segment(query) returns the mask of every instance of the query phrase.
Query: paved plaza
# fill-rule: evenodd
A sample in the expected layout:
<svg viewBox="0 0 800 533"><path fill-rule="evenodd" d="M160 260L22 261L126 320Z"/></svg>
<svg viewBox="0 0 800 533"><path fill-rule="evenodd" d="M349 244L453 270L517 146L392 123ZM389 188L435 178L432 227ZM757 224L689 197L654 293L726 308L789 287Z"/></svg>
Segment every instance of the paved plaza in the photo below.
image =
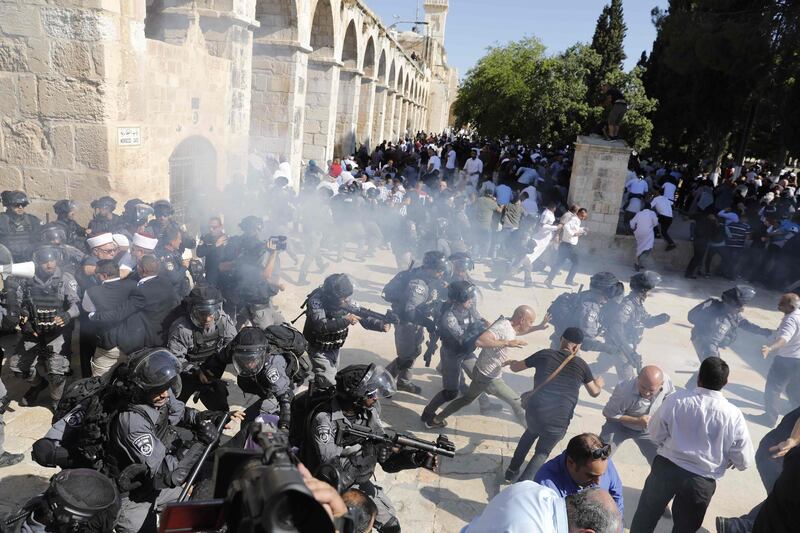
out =
<svg viewBox="0 0 800 533"><path fill-rule="evenodd" d="M457 532L486 506L486 502L504 487L502 477L522 430L507 408L493 417L480 416L475 403L448 420L449 426L443 430L457 445L457 458L443 461L439 475L419 469L386 476L378 469L378 480L395 503L403 530L416 532ZM686 280L674 272L666 273L663 284L645 304L651 313L668 312L672 318L669 324L646 332L640 350L646 364L657 364L669 374L677 386L683 386L699 365L689 339L690 326L686 318L689 309L706 297L719 295L730 284L715 280ZM31 444L49 429L51 413L43 407L19 408L14 400L7 416L7 450L27 453L23 463L3 470L0 479L0 514L4 514L41 489L55 470L39 467L30 458ZM742 332L735 344L722 355L731 366L731 382L723 391L726 397L746 414L760 414L765 378L770 362L762 359L759 349L764 339ZM433 440L438 432L426 430L418 417L427 402L440 388L441 380L434 368L423 368L421 359L413 374L423 390L423 397L401 392L383 404L382 416L386 426ZM523 289L521 280L512 281L501 293L489 289L485 265L477 265L473 274L483 293L477 308L490 321L502 314L508 315L521 303L533 305L540 319L549 303L564 289L557 278L555 289ZM744 514L766 496L755 467L742 473L731 469L719 483L704 522L704 529L714 532L714 517ZM386 250L363 263L346 261L332 264L327 273L344 272L352 276L356 287L354 299L364 306L383 311L388 306L380 297L381 289L395 272L393 257ZM630 525L649 468L634 443L625 443L613 458L625 487L625 525ZM395 357L393 335L367 331L355 326L343 351L343 364L376 361L386 364ZM606 377L606 390L595 400L582 391L575 414L566 436L552 453L561 453L570 437L586 431L599 432L603 422L602 409L617 379L612 370ZM283 270L288 289L275 300L286 317L295 317L305 296L324 276L311 275L311 286L294 286L298 270L289 265ZM744 312L746 317L759 325L775 328L781 316L775 308L779 294L760 289L753 305ZM633 274L627 263L618 265L593 257L585 259L577 283L588 285L588 274L608 269L625 281ZM528 346L516 351L520 359L548 345L549 330L527 336ZM532 387L532 370L518 374L504 373L505 380L520 393ZM23 385L3 367L3 376L15 400L22 396ZM755 446L768 429L748 423ZM15 339L6 336L1 340L8 356ZM247 402L233 385L233 405ZM657 532L671 531L671 521L662 519ZM540 273L534 281L544 279Z"/></svg>

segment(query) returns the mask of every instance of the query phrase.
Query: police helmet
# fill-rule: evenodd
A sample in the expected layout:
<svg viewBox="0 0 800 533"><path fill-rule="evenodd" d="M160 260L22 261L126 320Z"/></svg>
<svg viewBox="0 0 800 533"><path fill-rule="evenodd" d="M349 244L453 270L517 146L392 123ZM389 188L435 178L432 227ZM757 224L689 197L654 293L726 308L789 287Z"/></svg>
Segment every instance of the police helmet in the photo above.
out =
<svg viewBox="0 0 800 533"><path fill-rule="evenodd" d="M389 398L397 391L394 379L384 367L372 363L349 365L336 373L336 387L337 395L346 400L355 403L365 399Z"/></svg>
<svg viewBox="0 0 800 533"><path fill-rule="evenodd" d="M755 296L756 292L754 288L746 285L738 285L727 290L722 293L722 301L736 307L742 307L752 300Z"/></svg>
<svg viewBox="0 0 800 533"><path fill-rule="evenodd" d="M52 261L59 262L62 258L61 251L56 247L49 245L44 245L36 249L33 254L33 261L37 266Z"/></svg>
<svg viewBox="0 0 800 533"><path fill-rule="evenodd" d="M0 198L2 198L2 202L3 206L7 207L11 207L15 205L21 205L26 206L30 203L28 198L25 192L17 190L11 191L7 190L0 193Z"/></svg>
<svg viewBox="0 0 800 533"><path fill-rule="evenodd" d="M165 348L143 349L133 357L131 363L132 370L130 381L138 388L140 392L148 396L158 394L170 388L176 397L180 395L182 384L180 375L181 365L177 358Z"/></svg>
<svg viewBox="0 0 800 533"><path fill-rule="evenodd" d="M172 215L173 211L171 204L168 200L164 199L156 200L152 205L153 209L156 217L167 216Z"/></svg>
<svg viewBox="0 0 800 533"><path fill-rule="evenodd" d="M254 230L256 229L260 230L263 226L263 220L259 217L252 215L244 217L240 222L239 227L244 231Z"/></svg>
<svg viewBox="0 0 800 533"><path fill-rule="evenodd" d="M77 203L72 200L68 200L60 200L54 203L53 208L54 212L58 215L64 215L64 216L77 209Z"/></svg>
<svg viewBox="0 0 800 533"><path fill-rule="evenodd" d="M86 468L64 469L52 477L44 496L48 509L52 514L52 525L56 527L55 531L77 531L90 529L94 531L110 530L119 508L120 501L115 482L106 476L95 470Z"/></svg>
<svg viewBox="0 0 800 533"><path fill-rule="evenodd" d="M189 317L192 323L197 327L205 327L209 316L213 316L214 322L218 320L221 314L223 301L221 292L214 286L204 283L200 283L193 288L188 296Z"/></svg>
<svg viewBox="0 0 800 533"><path fill-rule="evenodd" d="M439 251L429 251L424 254L422 265L423 267L431 270L443 272L447 270L447 261L444 254Z"/></svg>
<svg viewBox="0 0 800 533"><path fill-rule="evenodd" d="M618 295L621 287L621 283L615 275L609 272L600 272L593 275L590 279L590 290L600 294L608 298L612 298Z"/></svg>
<svg viewBox="0 0 800 533"><path fill-rule="evenodd" d="M366 197L371 200L374 200L379 198L380 194L380 192L377 187L370 187L366 192Z"/></svg>
<svg viewBox="0 0 800 533"><path fill-rule="evenodd" d="M148 204L141 201L133 204L129 203L126 203L123 216L129 223L133 223L137 226L141 226L147 223L150 217L155 215L153 207Z"/></svg>
<svg viewBox="0 0 800 533"><path fill-rule="evenodd" d="M104 196L92 201L90 205L94 209L107 209L112 212L116 207L117 203L115 199L109 196Z"/></svg>
<svg viewBox="0 0 800 533"><path fill-rule="evenodd" d="M60 245L65 243L66 239L66 233L63 227L59 224L52 223L44 226L40 233L40 239L42 243L54 245Z"/></svg>
<svg viewBox="0 0 800 533"><path fill-rule="evenodd" d="M474 269L474 262L471 257L467 252L456 252L448 257L448 260L456 267L460 270L466 271L470 271Z"/></svg>
<svg viewBox="0 0 800 533"><path fill-rule="evenodd" d="M471 282L463 280L459 280L453 282L448 285L448 299L454 302L463 304L470 300L474 300L477 296L477 287Z"/></svg>
<svg viewBox="0 0 800 533"><path fill-rule="evenodd" d="M237 375L244 377L252 377L258 374L266 363L268 352L268 340L266 334L259 328L250 326L242 328L230 344L231 356L232 362Z"/></svg>
<svg viewBox="0 0 800 533"><path fill-rule="evenodd" d="M339 299L345 299L353 295L354 289L353 284L347 275L342 273L338 273L327 276L323 283L323 291L327 294Z"/></svg>
<svg viewBox="0 0 800 533"><path fill-rule="evenodd" d="M635 291L642 292L647 292L659 285L662 279L658 273L651 271L643 271L645 272L640 272L633 275L630 280L630 288Z"/></svg>

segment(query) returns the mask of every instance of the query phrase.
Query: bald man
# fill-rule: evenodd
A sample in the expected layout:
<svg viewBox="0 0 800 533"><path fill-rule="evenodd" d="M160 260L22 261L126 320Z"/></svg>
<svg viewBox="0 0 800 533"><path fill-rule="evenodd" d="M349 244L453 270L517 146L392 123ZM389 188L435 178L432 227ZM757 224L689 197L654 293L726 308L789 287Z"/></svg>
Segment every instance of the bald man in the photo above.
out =
<svg viewBox="0 0 800 533"><path fill-rule="evenodd" d="M508 404L521 424L525 425L525 413L518 394L506 384L502 378L502 368L508 357L510 348L519 348L527 345L527 342L517 337L548 328L549 315L545 315L540 324L534 325L536 315L533 309L525 304L516 308L510 319L501 316L479 337L476 344L481 350L474 369L469 389L464 395L450 402L440 414L433 417L432 426L439 427L446 425L445 419L449 416L472 402L484 392L494 395Z"/></svg>
<svg viewBox="0 0 800 533"><path fill-rule="evenodd" d="M766 358L772 353L775 357L768 373L764 395L765 399L765 413L759 417L753 417L756 421L770 428L775 425L779 416L777 405L781 395L786 390L793 408L800 406L800 391L794 386L787 388L790 384L796 385L800 379L800 296L794 293L785 293L780 299L777 307L784 315L776 332L773 337L774 341L762 347L762 355Z"/></svg>
<svg viewBox="0 0 800 533"><path fill-rule="evenodd" d="M650 437L648 426L651 414L657 410L666 396L674 392L674 387L669 377L665 375L659 367L651 365L643 368L637 377L622 381L617 384L608 402L602 411L607 420L601 430L600 439L612 445L612 455L625 440L633 439L650 465L656 455L657 447Z"/></svg>

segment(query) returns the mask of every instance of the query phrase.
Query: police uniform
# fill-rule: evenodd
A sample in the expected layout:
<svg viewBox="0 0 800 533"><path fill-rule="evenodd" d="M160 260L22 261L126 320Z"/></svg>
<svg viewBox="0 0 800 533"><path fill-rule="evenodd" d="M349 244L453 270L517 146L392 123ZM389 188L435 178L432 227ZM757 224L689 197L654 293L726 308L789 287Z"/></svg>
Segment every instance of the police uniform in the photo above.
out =
<svg viewBox="0 0 800 533"><path fill-rule="evenodd" d="M613 363L615 367L619 381L635 377L638 371L630 360L638 361L638 367L642 365L641 358L636 350L643 337L644 330L658 326L669 320L669 316L665 314L653 316L646 311L641 293L632 290L618 305L612 302L605 305L601 317L601 321L605 331L605 338L609 347L614 348L608 353L602 353L592 368L593 375L599 375L606 371Z"/></svg>
<svg viewBox="0 0 800 533"><path fill-rule="evenodd" d="M309 356L312 363L316 384L321 388L327 388L335 385L335 379L338 366L340 349L344 344L348 334L350 323L344 316L348 313L337 304L333 305L329 302L323 289L319 287L309 295L307 302L306 320L303 331L303 335L309 343L308 350ZM383 331L383 322L374 319L364 318L359 321L365 329L376 331Z"/></svg>
<svg viewBox="0 0 800 533"><path fill-rule="evenodd" d="M162 267L160 275L168 279L175 288L176 292L181 299L190 293L190 286L187 274L187 270L183 265L183 261L181 252L177 250L168 250L162 246L157 246L154 252L156 257L161 261Z"/></svg>
<svg viewBox="0 0 800 533"><path fill-rule="evenodd" d="M60 225L64 229L67 239L65 244L67 244L79 249L85 248L86 244L86 229L81 226L74 220L67 218L62 218L60 215L55 222L55 223Z"/></svg>
<svg viewBox="0 0 800 533"><path fill-rule="evenodd" d="M270 258L270 254L275 252L265 251L265 243L242 236L238 236L231 239L226 247L230 247L237 251L235 259L236 264L233 279L229 281L228 288L233 290L228 294L228 298L236 307L236 323L239 328L248 321L254 326L263 329L271 325L284 323L285 319L279 310L272 304L272 299L279 291L277 284L263 279L262 273Z"/></svg>
<svg viewBox="0 0 800 533"><path fill-rule="evenodd" d="M340 489L355 488L362 491L374 502L378 509L374 528L379 531L397 515L391 501L380 486L375 485L371 480L373 476L375 467L379 463L378 451L375 447L367 444L342 446L340 433L342 427L355 425L367 427L375 434L384 434L378 411L374 408L364 408L354 415L346 417L338 401L335 397L327 407L317 412L310 423L309 436L313 443L313 456L311 469L313 473L321 464L333 464L339 473Z"/></svg>
<svg viewBox="0 0 800 533"><path fill-rule="evenodd" d="M719 349L728 347L735 341L739 328L754 334L767 336L773 332L769 329L760 327L743 317L741 311L729 306L715 298L709 298L701 304L702 308L707 314L703 324L696 324L691 331L691 339L698 358L701 362L707 358L713 356L719 357Z"/></svg>
<svg viewBox="0 0 800 533"><path fill-rule="evenodd" d="M294 396L294 386L292 381L288 376L286 359L280 354L272 354L267 357L266 363L259 373L252 377L238 376L237 383L242 392L256 395L259 399L245 410L245 418L241 425L244 427L258 416L264 414L275 415L279 416L279 426L288 428L291 420L291 403Z"/></svg>
<svg viewBox="0 0 800 533"><path fill-rule="evenodd" d="M462 369L469 358L474 359L475 341L485 328L485 322L473 305L468 308L449 302L444 307L437 322L437 328L441 341L441 360L442 390L431 400L422 413L422 420L430 420L441 405L456 398L459 392L466 393L466 388ZM475 365L473 360L467 367L471 369Z"/></svg>
<svg viewBox="0 0 800 533"><path fill-rule="evenodd" d="M602 334L601 315L604 304L600 302L599 297L591 290L581 292L577 295L578 301L576 308L570 312L562 322L554 322L554 330L550 337L552 349L559 349L561 336L568 327L578 327L584 332L584 338L581 348L585 351L614 351L603 341Z"/></svg>
<svg viewBox="0 0 800 533"><path fill-rule="evenodd" d="M198 421L198 412L177 400L170 390L169 401L160 409L147 404L135 404L120 412L112 422L109 437L109 450L116 460L120 473L131 465L144 465L143 482L142 486L122 495L122 502L115 526L116 533L147 531L154 526L154 516L159 507L177 499L183 483L203 452L205 447L201 442L195 442L189 446L177 444L180 440L174 426L193 427Z"/></svg>
<svg viewBox="0 0 800 533"><path fill-rule="evenodd" d="M396 376L399 384L410 384L410 370L416 359L422 354L423 331L425 326L435 326L431 317L435 306L442 300L443 283L427 273L425 269L419 268L412 273L400 303L392 304L392 309L401 319L394 332L397 357L386 369Z"/></svg>
<svg viewBox="0 0 800 533"><path fill-rule="evenodd" d="M182 316L171 324L167 339L167 349L176 356L183 366L181 375L183 385L179 400L186 402L196 390L201 390L200 399L208 409L228 411L227 390L218 390L214 387L205 386L200 382L195 373L203 364L206 360L223 351L236 335L236 328L231 318L225 313L221 311L219 317L208 330L195 326L188 317ZM219 383L224 388L225 384Z"/></svg>
<svg viewBox="0 0 800 533"><path fill-rule="evenodd" d="M4 245L11 252L14 262L24 262L30 260L34 250L38 243L38 233L41 223L39 218L26 212L19 216L14 213L5 212L0 214L0 244Z"/></svg>
<svg viewBox="0 0 800 533"><path fill-rule="evenodd" d="M51 398L55 405L61 398L70 364L68 358L63 355L65 327L68 323L79 316L79 301L77 281L70 275L57 268L46 281L42 281L38 274L30 280L16 279L9 289L9 299L11 314L18 316L25 308L28 312L28 318L22 329L22 336L11 359L10 367L16 376L21 377L33 383L39 384L37 368L42 375L46 374L49 381ZM65 326L58 326L53 322L56 317L61 317Z"/></svg>
<svg viewBox="0 0 800 533"><path fill-rule="evenodd" d="M64 271L74 276L76 272L81 266L86 258L87 254L74 246L67 244L63 244L59 245L52 245L61 252L62 257L62 261L59 262L59 266Z"/></svg>

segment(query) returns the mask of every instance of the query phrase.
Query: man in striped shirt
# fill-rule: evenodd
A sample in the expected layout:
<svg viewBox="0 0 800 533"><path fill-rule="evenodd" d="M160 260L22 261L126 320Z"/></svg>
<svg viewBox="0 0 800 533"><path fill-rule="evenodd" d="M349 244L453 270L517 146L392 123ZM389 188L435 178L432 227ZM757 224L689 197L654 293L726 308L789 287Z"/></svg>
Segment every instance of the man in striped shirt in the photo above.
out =
<svg viewBox="0 0 800 533"><path fill-rule="evenodd" d="M743 216L741 212L736 222L730 222L724 226L725 236L725 246L722 251L722 275L729 279L734 280L738 277L739 271L739 265L741 265L745 254L745 244L751 232L751 228Z"/></svg>

